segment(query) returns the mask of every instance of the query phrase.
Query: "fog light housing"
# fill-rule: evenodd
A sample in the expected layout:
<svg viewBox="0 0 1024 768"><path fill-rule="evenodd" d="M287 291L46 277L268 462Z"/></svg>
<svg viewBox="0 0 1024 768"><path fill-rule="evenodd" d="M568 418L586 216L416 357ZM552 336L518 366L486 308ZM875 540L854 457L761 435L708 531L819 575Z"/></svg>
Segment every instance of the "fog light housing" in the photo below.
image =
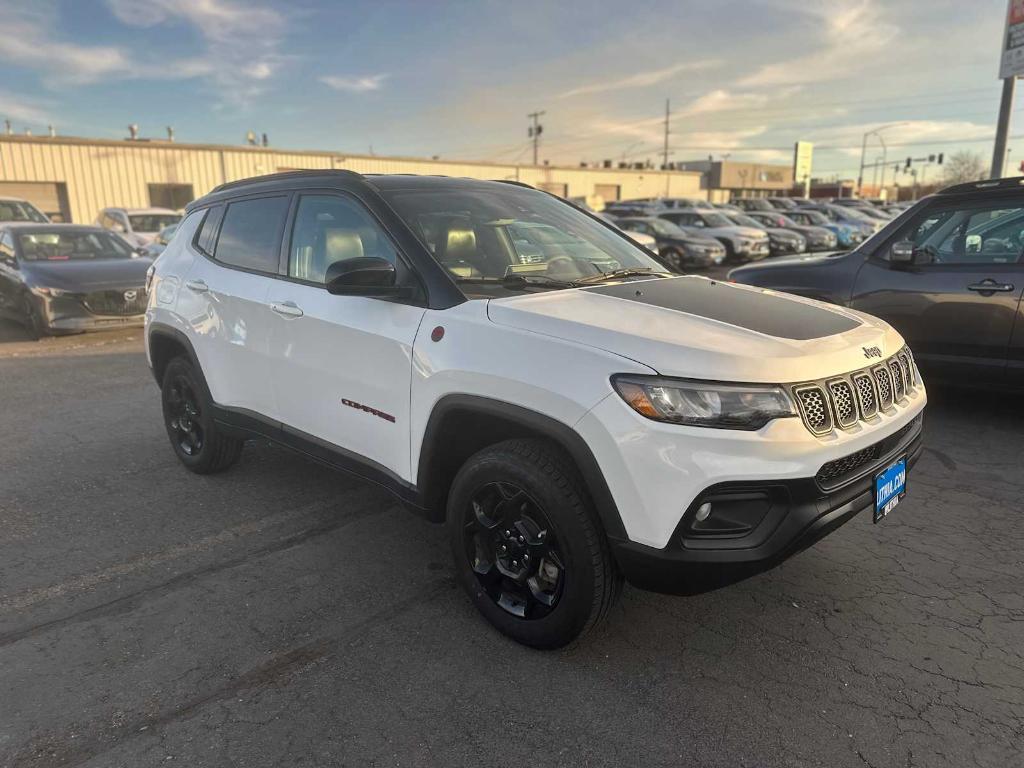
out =
<svg viewBox="0 0 1024 768"><path fill-rule="evenodd" d="M754 490L712 494L698 499L688 513L689 522L684 527L684 537L725 536L742 536L754 530L764 519L772 508L772 499L767 490Z"/></svg>

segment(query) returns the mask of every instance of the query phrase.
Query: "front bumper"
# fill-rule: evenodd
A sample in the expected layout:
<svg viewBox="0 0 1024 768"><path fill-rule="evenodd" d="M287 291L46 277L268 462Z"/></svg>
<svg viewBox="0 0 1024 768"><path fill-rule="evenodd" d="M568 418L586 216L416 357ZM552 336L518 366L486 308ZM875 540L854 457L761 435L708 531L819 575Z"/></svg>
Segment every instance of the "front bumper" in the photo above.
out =
<svg viewBox="0 0 1024 768"><path fill-rule="evenodd" d="M606 398L577 423L576 429L592 448L620 514L626 535L610 542L624 574L638 586L664 592L690 593L726 584L767 569L807 546L870 505L874 473L905 452L912 463L919 452L923 410L928 398L921 385L897 404L867 421L816 438L799 418L776 419L757 432L705 429L644 420L615 395ZM696 511L711 495L755 491L768 500L768 511L745 528L720 533L693 532ZM855 466L855 471L843 475L844 467Z"/></svg>
<svg viewBox="0 0 1024 768"><path fill-rule="evenodd" d="M612 550L625 577L637 588L672 594L695 594L728 585L769 569L810 546L860 513L870 510L874 503L874 478L877 473L901 457L906 456L908 469L914 465L923 451L922 439L923 419L919 415L899 438L891 442L881 456L838 488L824 491L814 477L764 482L744 482L726 483L709 488L691 504L668 544L660 549L628 541L611 541ZM760 524L743 536L695 538L687 536L686 530L704 499L757 494L761 492L771 500L769 510Z"/></svg>
<svg viewBox="0 0 1024 768"><path fill-rule="evenodd" d="M71 296L49 297L35 296L39 316L46 331L53 334L82 332L115 328L140 327L144 325L144 311L121 314L111 314L91 311L84 305L79 297Z"/></svg>

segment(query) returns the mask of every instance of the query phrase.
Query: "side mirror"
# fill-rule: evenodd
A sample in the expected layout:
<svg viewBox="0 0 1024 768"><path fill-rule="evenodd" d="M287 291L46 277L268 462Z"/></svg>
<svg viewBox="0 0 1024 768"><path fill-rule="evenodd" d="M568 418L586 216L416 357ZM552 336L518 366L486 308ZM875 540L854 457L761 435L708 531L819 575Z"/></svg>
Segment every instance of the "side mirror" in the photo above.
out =
<svg viewBox="0 0 1024 768"><path fill-rule="evenodd" d="M326 269L325 282L328 292L334 295L346 295L388 297L399 297L408 295L411 291L406 287L396 285L397 273L394 265L388 260L378 257L363 256L334 262Z"/></svg>
<svg viewBox="0 0 1024 768"><path fill-rule="evenodd" d="M901 241L894 244L890 250L890 263L894 265L907 266L914 264L915 252L915 244L911 241Z"/></svg>

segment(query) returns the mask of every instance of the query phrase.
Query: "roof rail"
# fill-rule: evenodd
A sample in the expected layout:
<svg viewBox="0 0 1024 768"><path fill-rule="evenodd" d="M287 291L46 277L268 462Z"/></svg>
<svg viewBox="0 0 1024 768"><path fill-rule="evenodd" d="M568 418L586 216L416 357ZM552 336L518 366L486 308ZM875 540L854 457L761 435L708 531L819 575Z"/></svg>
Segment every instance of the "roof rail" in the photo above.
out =
<svg viewBox="0 0 1024 768"><path fill-rule="evenodd" d="M297 170L252 177L224 183L211 190L211 194L251 184L277 181L287 179L339 174L359 178L363 178L362 174L346 169L314 169L310 170Z"/></svg>
<svg viewBox="0 0 1024 768"><path fill-rule="evenodd" d="M981 191L998 190L1019 189L1024 187L1024 177L1007 177L1007 178L983 180L958 184L944 188L937 193L939 194L948 194Z"/></svg>

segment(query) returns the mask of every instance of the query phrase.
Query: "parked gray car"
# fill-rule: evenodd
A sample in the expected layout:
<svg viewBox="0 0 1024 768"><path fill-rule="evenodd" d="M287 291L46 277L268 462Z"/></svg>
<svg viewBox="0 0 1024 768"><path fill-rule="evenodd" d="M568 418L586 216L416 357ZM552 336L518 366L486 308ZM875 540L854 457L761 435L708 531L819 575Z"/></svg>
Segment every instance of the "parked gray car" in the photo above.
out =
<svg viewBox="0 0 1024 768"><path fill-rule="evenodd" d="M837 235L825 227L800 224L781 211L775 213L761 212L757 211L746 214L748 218L763 226L777 228L798 233L805 238L808 251L822 251L837 250Z"/></svg>
<svg viewBox="0 0 1024 768"><path fill-rule="evenodd" d="M712 210L682 209L684 210L667 210L658 214L660 218L670 221L685 230L716 238L725 246L728 261L752 261L762 259L770 255L770 246L768 234L762 229L735 225L723 212Z"/></svg>

